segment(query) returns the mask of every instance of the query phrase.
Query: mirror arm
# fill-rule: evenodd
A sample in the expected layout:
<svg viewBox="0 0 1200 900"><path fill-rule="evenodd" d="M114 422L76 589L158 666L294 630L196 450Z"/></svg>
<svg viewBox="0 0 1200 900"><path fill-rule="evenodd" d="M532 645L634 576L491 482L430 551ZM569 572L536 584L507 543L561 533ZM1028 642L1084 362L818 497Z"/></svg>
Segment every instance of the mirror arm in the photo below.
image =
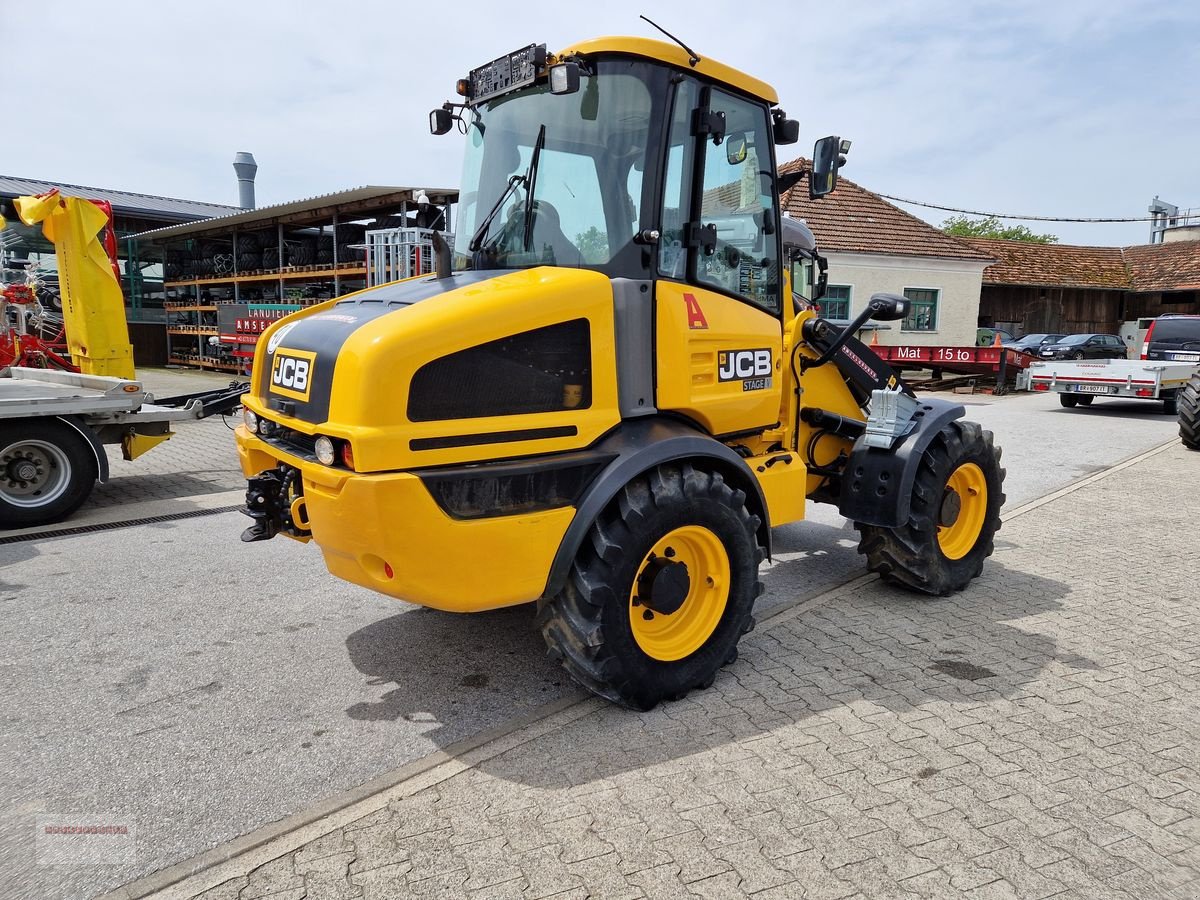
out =
<svg viewBox="0 0 1200 900"><path fill-rule="evenodd" d="M876 310L872 303L868 303L864 308L837 336L829 346L817 359L813 360L802 356L800 363L801 372L824 365L830 361L836 353L853 334L875 314Z"/></svg>
<svg viewBox="0 0 1200 900"><path fill-rule="evenodd" d="M780 196L800 182L809 171L800 167L799 169L779 174L776 177L776 188L777 192Z"/></svg>

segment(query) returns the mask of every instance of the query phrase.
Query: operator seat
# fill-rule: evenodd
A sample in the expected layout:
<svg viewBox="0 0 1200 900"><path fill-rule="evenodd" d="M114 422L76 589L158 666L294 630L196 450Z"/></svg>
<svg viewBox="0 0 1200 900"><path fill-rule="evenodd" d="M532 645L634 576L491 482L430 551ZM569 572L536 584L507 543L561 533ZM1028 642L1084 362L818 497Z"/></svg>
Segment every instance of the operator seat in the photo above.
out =
<svg viewBox="0 0 1200 900"><path fill-rule="evenodd" d="M535 200L533 204L534 212L532 235L532 247L534 252L541 253L547 245L553 254L554 264L559 266L576 267L582 266L584 262L580 250L562 233L558 211L549 202L542 200Z"/></svg>

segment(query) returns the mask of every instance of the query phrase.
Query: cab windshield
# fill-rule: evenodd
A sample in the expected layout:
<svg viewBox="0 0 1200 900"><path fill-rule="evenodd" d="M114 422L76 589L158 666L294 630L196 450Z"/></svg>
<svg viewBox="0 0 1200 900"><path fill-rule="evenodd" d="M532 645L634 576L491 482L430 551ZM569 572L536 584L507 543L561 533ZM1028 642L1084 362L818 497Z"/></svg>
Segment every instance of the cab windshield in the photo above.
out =
<svg viewBox="0 0 1200 900"><path fill-rule="evenodd" d="M665 96L665 69L639 61L608 60L597 63L595 73L582 73L578 92L554 96L544 84L492 99L465 111L467 141L454 250L456 269L502 269L549 265L616 270L625 255L641 255L632 238L640 231L645 196L653 196L652 185L643 190L643 173L653 169L660 142L661 98Z"/></svg>

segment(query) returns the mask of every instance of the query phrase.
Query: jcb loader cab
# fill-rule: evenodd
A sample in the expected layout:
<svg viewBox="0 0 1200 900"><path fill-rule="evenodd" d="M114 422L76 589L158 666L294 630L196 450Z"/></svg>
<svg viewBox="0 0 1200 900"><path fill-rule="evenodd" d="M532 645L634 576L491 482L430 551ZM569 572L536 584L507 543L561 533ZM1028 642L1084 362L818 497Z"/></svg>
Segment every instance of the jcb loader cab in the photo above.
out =
<svg viewBox="0 0 1200 900"><path fill-rule="evenodd" d="M905 300L877 295L847 329L837 329L793 299L787 270L799 251L785 240L778 199L804 172L777 175L775 145L796 141L798 126L780 111L769 85L678 46L644 39L603 37L553 54L534 44L474 70L457 85L461 99L430 114L434 132L463 131L467 146L453 249L443 247L438 274L377 287L297 313L274 326L260 341L238 445L248 484L246 541L281 535L318 544L333 574L407 601L462 613L537 601L538 623L552 652L581 684L619 703L642 709L710 683L749 627L773 527L803 519L807 498L833 503L858 525L869 567L891 580L931 594L959 590L980 572L999 521L1003 473L989 433L960 419L962 407L916 397L852 333L870 317L898 319ZM845 143L834 137L818 141L809 188L814 197L833 189Z"/></svg>

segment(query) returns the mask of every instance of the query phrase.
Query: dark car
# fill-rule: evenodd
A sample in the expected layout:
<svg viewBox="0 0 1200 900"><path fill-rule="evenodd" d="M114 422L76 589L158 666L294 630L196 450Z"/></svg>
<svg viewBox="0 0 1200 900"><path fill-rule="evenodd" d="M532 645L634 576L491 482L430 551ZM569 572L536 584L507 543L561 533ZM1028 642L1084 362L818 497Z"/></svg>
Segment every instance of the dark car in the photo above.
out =
<svg viewBox="0 0 1200 900"><path fill-rule="evenodd" d="M1017 350L1022 352L1036 355L1042 346L1056 343L1066 335L1060 334L1040 334L1029 334L1017 339L1002 343L1005 348Z"/></svg>
<svg viewBox="0 0 1200 900"><path fill-rule="evenodd" d="M1122 359L1127 358L1127 347L1118 335L1109 334L1084 333L1069 335L1052 344L1041 345L1037 355L1044 359L1102 359L1111 358Z"/></svg>
<svg viewBox="0 0 1200 900"><path fill-rule="evenodd" d="M1146 336L1141 355L1141 359L1183 362L1200 363L1200 315L1165 315L1157 318L1152 322Z"/></svg>

